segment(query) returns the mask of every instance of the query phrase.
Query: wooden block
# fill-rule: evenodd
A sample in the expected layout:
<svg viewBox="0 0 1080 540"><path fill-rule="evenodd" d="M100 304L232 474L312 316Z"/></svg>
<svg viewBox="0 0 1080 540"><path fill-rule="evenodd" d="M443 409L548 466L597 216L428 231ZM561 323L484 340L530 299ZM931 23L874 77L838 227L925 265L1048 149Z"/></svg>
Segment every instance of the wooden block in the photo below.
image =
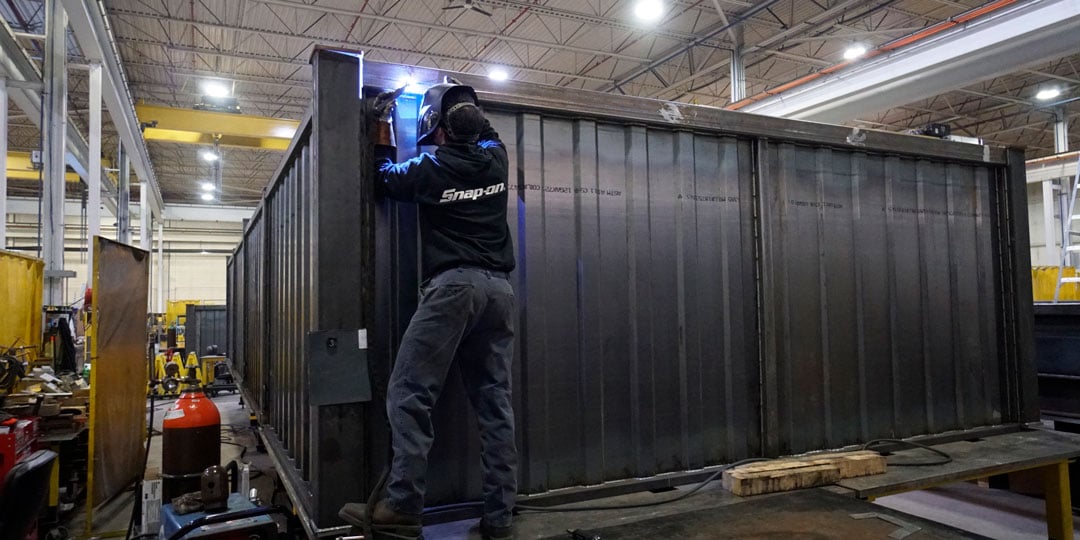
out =
<svg viewBox="0 0 1080 540"><path fill-rule="evenodd" d="M811 462L796 460L780 460L724 471L723 476L723 486L736 495L745 496L807 488L832 484L840 481L840 470L835 464L818 464Z"/></svg>
<svg viewBox="0 0 1080 540"><path fill-rule="evenodd" d="M823 461L834 464L839 468L842 479L881 474L886 471L886 458L876 452L868 450L863 451L841 452L826 453L804 456L797 459L818 463Z"/></svg>

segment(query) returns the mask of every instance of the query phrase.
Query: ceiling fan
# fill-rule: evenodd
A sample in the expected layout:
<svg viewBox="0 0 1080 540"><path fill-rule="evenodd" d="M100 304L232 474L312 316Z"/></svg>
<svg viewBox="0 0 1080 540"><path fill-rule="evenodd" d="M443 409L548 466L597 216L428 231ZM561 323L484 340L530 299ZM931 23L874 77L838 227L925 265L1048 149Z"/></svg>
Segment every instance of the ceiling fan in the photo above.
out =
<svg viewBox="0 0 1080 540"><path fill-rule="evenodd" d="M473 0L463 0L463 4L459 5L452 5L442 8L444 10L455 10L459 9L468 10L472 10L484 15L491 17L492 13L482 8Z"/></svg>

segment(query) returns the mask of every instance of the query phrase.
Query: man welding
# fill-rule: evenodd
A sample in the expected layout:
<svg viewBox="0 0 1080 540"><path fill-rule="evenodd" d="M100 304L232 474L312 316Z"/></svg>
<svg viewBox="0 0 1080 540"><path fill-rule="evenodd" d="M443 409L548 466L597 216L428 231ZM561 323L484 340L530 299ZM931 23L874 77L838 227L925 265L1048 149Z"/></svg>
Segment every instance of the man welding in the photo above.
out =
<svg viewBox="0 0 1080 540"><path fill-rule="evenodd" d="M516 454L510 376L514 339L515 297L507 274L516 266L507 217L508 159L506 149L477 104L476 92L469 86L447 83L434 86L424 94L418 128L419 145L437 145L437 150L397 164L388 114L381 114L372 130L376 144L377 188L385 197L418 204L422 251L423 289L419 304L402 339L387 391L387 412L392 431L393 456L384 496L371 510L363 504L347 503L338 515L351 524L364 527L385 538L415 538L420 535L428 457L434 436L431 412L443 388L452 362L456 362L479 424L483 466L484 513L479 525L483 538L497 539L512 538L511 522L516 492Z"/></svg>

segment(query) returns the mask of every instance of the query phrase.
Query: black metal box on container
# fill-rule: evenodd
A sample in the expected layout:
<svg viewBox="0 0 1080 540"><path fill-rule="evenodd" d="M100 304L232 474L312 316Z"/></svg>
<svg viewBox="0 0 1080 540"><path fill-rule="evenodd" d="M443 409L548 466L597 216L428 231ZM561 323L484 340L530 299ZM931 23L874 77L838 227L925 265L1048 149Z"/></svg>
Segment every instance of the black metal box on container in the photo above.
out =
<svg viewBox="0 0 1080 540"><path fill-rule="evenodd" d="M512 277L520 309L514 370L521 492L530 494L697 469L753 456L773 456L855 444L867 440L1019 425L1037 418L1023 152L730 112L712 108L454 75L474 87L511 157L511 223L519 265ZM416 208L373 198L371 157L360 96L409 78L435 84L443 74L419 68L363 62L359 55L317 50L313 58L314 103L228 265L230 356L310 531L329 529L342 502L363 499L386 462L384 390L399 338L417 301ZM476 499L480 489L478 443L468 404L454 373L435 413L437 440L432 456L427 503L435 505ZM405 95L397 107L400 158L414 155L417 95ZM359 363L369 369L369 378L324 376ZM310 385L313 364L322 383Z"/></svg>

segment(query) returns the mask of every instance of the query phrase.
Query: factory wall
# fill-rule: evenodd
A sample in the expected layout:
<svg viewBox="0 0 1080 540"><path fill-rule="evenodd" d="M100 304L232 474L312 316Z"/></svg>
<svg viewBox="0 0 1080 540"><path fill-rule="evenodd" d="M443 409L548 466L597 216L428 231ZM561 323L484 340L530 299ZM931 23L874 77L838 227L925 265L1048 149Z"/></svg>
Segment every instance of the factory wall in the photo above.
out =
<svg viewBox="0 0 1080 540"><path fill-rule="evenodd" d="M225 302L225 264L228 252L240 239L240 223L184 221L169 221L165 228L164 261L160 268L165 277L163 300L196 299L219 303ZM83 289L91 279L87 264L85 229L77 216L68 216L66 226L64 268L75 272L76 276L66 281L65 301L70 304L81 298ZM10 214L8 218L8 248L17 253L36 256L37 234L37 216L30 214ZM152 305L156 301L158 285L157 239L155 237L152 258L149 298ZM101 228L102 236L115 239L114 219L110 217L104 217ZM140 241L138 229L132 232L132 244L138 246ZM150 306L157 312L157 306Z"/></svg>

